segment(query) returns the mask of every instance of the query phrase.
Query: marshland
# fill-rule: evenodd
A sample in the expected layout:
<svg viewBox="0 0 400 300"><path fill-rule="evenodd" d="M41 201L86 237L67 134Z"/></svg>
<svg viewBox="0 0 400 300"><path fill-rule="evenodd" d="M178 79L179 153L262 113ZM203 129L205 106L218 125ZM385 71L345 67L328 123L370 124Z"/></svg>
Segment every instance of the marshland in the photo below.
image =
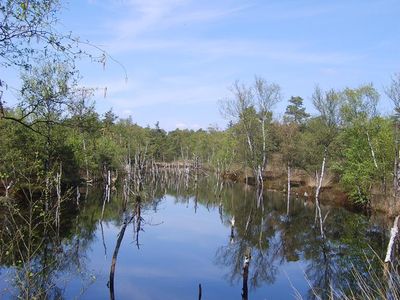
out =
<svg viewBox="0 0 400 300"><path fill-rule="evenodd" d="M70 12L58 1L0 1L0 297L5 299L400 299L398 221L400 215L400 74L393 65L376 69L380 76L372 75L368 82L348 78L348 73L325 72L326 75L301 78L307 89L299 88L295 80L278 84L281 72L266 72L258 61L245 73L233 72L222 61L235 55L226 50L220 58L218 44L206 43L213 51L206 59L191 58L188 68L194 69L193 64L206 64L210 69L215 61L226 67L217 69L230 79L228 85L216 87L220 82L210 75L195 74L199 82L184 87L190 76L170 67L171 74L147 87L142 101L149 104L136 104L151 72L165 72L161 66L176 55L178 65L189 54L173 48L173 54L155 54L150 62L142 56L146 72L138 57L136 70L121 52L139 50L128 43L146 32L150 38L159 31L150 28L157 22L175 31L180 21L196 33L194 22L218 16L233 22L232 16L257 18L259 11L268 11L264 3L232 8L223 13L209 3L201 8L173 1L134 2L106 4L89 0L83 4L71 3ZM77 21L84 33L91 34L82 24L104 14L109 18L111 12L127 20L103 35L120 33L109 43L97 44L64 30ZM286 60L303 58L304 67L311 63L320 67L343 56L325 56L282 53ZM122 77L124 83L88 84L108 73ZM204 119L205 123L166 125L171 119ZM209 76L207 97L215 97L215 101L206 101L200 81ZM163 40L159 36L158 43L142 41L155 52ZM335 16L334 6L312 13L324 15L328 10ZM372 3L365 6L365 11L378 14ZM284 4L269 6L269 9L280 10ZM79 13L90 12L86 21ZM172 22L169 14L181 17ZM214 9L201 16L202 9ZM380 20L379 27L391 22ZM243 26L255 25L248 19ZM139 24L129 21L135 15ZM214 24L208 30L225 26ZM273 54L274 63L282 58ZM177 44L189 48L191 43ZM202 98L191 103L193 96ZM84 73L92 67L97 71ZM168 8L179 7L174 13ZM392 16L390 8L385 14Z"/></svg>

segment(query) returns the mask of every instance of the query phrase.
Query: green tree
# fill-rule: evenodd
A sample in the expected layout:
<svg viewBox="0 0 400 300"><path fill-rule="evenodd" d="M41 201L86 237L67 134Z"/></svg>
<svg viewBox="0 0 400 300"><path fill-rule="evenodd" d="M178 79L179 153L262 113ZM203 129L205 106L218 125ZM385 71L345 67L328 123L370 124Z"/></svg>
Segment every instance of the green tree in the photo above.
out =
<svg viewBox="0 0 400 300"><path fill-rule="evenodd" d="M340 122L340 100L339 93L333 90L331 90L324 92L317 86L315 89L313 96L313 104L320 114L319 117L319 121L320 125L318 129L319 134L315 136L317 148L322 148L322 158L321 171L316 177L317 186L315 194L316 210L316 220L318 216L321 236L324 240L325 235L324 233L323 222L319 199L319 195L322 185L325 173L327 158L328 160L330 147L337 135Z"/></svg>
<svg viewBox="0 0 400 300"><path fill-rule="evenodd" d="M400 73L398 73L393 75L390 86L386 88L385 92L390 99L394 105L394 112L393 116L395 132L394 139L395 156L394 157L395 162L394 165L394 180L393 184L394 194L397 200L400 196Z"/></svg>
<svg viewBox="0 0 400 300"><path fill-rule="evenodd" d="M299 125L304 124L304 122L311 116L305 111L305 107L303 105L303 100L302 98L298 96L294 97L292 96L289 100L289 104L286 109L284 118L286 122L290 122L291 123L293 122Z"/></svg>
<svg viewBox="0 0 400 300"><path fill-rule="evenodd" d="M272 145L270 137L270 133L272 118L272 107L281 100L280 87L276 84L267 82L264 78L256 77L254 85L249 87L236 81L231 88L231 97L220 101L220 107L222 114L230 120L234 122L232 128L241 142L238 145L238 153L242 156L246 166L251 168L258 185L262 187L263 181L263 174L266 167L268 152Z"/></svg>
<svg viewBox="0 0 400 300"><path fill-rule="evenodd" d="M40 154L44 156L45 168L48 171L52 166L52 158L56 155L53 151L57 145L61 142L60 136L55 134L54 129L57 126L62 125L67 117L66 111L68 111L68 107L72 105L72 101L69 97L69 92L73 73L68 68L65 64L48 64L38 67L33 68L32 71L26 73L22 76L23 84L21 90L21 101L18 106L22 114L20 120L31 130L43 137L44 144Z"/></svg>
<svg viewBox="0 0 400 300"><path fill-rule="evenodd" d="M347 88L341 93L342 102L341 111L342 121L344 126L340 134L340 142L342 150L337 163L336 167L341 177L341 181L352 200L364 204L368 204L372 188L375 186L375 182L381 181L381 186L385 189L389 174L389 165L392 161L390 158L387 145L390 144L391 139L390 128L385 120L377 116L376 106L379 100L379 95L372 85L370 84L353 89Z"/></svg>

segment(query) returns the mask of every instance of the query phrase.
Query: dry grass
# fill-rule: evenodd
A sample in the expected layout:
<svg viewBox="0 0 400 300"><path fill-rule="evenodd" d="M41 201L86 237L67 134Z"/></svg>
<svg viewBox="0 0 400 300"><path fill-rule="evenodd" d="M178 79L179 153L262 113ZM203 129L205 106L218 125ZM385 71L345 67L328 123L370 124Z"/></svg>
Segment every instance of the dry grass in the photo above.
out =
<svg viewBox="0 0 400 300"><path fill-rule="evenodd" d="M334 300L338 299L349 300L374 300L381 299L400 300L400 276L398 272L398 266L389 265L385 264L378 256L380 267L376 268L367 257L366 258L368 273L362 273L353 265L352 275L353 277L352 284L353 288L343 288L335 289L332 287L322 294L317 292L313 287L311 282L306 278L310 286L311 291L315 299L325 299ZM296 290L296 299L303 299Z"/></svg>

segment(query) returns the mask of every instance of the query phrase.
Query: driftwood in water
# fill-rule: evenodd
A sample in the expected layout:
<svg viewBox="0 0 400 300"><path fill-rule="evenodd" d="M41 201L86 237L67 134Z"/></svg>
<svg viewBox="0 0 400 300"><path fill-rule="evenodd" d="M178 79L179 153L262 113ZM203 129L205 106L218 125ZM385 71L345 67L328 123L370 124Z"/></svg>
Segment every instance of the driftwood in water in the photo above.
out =
<svg viewBox="0 0 400 300"><path fill-rule="evenodd" d="M384 263L388 263L392 262L393 257L394 247L398 238L398 228L399 216L397 216L394 221L393 227L391 229L391 234L390 239L388 245L386 256L384 261L386 262Z"/></svg>

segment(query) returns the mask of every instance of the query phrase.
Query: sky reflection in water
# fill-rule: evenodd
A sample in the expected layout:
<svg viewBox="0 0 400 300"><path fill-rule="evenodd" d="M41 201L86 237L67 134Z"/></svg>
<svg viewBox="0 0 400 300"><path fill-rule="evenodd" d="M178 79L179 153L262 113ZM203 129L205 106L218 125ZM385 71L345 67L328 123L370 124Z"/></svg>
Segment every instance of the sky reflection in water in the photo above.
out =
<svg viewBox="0 0 400 300"><path fill-rule="evenodd" d="M142 212L142 229L139 233L139 250L136 244L133 223L128 226L118 254L115 276L115 299L197 299L198 285L202 285L203 299L242 299L242 270L244 255L249 250L252 256L249 269L249 299L293 299L298 292L305 299L312 297L309 284L315 286L317 291L331 285L335 287L347 287L351 279L349 265L353 264L363 271L363 255L372 256L370 245L379 254L383 253L387 239L383 221L378 218L369 221L365 216L348 212L341 208L323 207L324 215L330 211L325 224L327 240L321 241L318 228L314 228L314 207L300 199L292 199L290 216L286 217L286 203L284 194L267 192L262 203L258 206L254 191L239 184L227 184L220 193L214 193L213 182L205 179L198 186L197 193L192 186L187 190L169 185L165 197L160 191L155 198L159 201L145 203ZM116 196L107 206L103 223L104 246L99 218L102 197L93 193L77 215L70 234L66 234L63 243L67 244L78 237L81 244L78 271L71 272L71 267L58 272L57 284L64 283L63 295L67 300L78 296L82 299L109 299L109 291L107 287L112 256L121 224L121 199ZM8 287L3 280L11 274L3 271L1 288ZM235 223L232 232L231 221L234 215Z"/></svg>

